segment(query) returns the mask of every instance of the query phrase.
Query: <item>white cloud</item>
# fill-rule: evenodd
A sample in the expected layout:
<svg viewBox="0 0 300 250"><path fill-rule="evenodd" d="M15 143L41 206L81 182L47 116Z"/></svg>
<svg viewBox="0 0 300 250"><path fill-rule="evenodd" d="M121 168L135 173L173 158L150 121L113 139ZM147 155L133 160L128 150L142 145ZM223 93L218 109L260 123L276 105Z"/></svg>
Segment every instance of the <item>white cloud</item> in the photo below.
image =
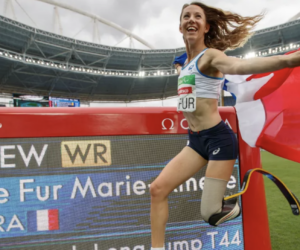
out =
<svg viewBox="0 0 300 250"><path fill-rule="evenodd" d="M183 4L191 1L181 0L142 0L100 0L60 0L59 2L87 12L115 23L132 32L147 41L156 48L160 49L167 48L175 48L183 46L182 38L178 30L179 21L179 17ZM258 24L257 29L265 28L281 24L287 21L296 14L300 12L300 0L266 0L232 0L228 1L214 0L205 0L203 3L216 7L249 16L258 14L266 9L266 17ZM54 6L37 1L20 0L16 1L3 1L0 10L0 14L13 18L14 11L17 20L34 27L34 25L30 18L35 22L38 28L54 32L55 23ZM65 9L59 8L58 10L63 30L63 35L74 37L82 28L86 26L86 28L76 36L76 39L83 39L92 42L94 30L92 21L88 18ZM119 42L125 35L103 24L98 24L98 28L102 44L113 46ZM137 48L146 48L135 40L134 45ZM119 46L128 46L130 41L126 40ZM6 5L7 2L12 3L13 9L10 5ZM21 9L18 3L20 4L27 14ZM55 31L58 32L57 24Z"/></svg>
<svg viewBox="0 0 300 250"><path fill-rule="evenodd" d="M163 48L161 49L170 48L174 48L183 47L184 45L182 38L182 36L179 31L179 22L178 13L176 13L170 9L167 8L162 11L160 16L157 18L150 18L148 22L149 25L146 27L136 26L133 32L144 38L146 40L152 45L157 48ZM175 21L170 21L171 20L177 20Z"/></svg>

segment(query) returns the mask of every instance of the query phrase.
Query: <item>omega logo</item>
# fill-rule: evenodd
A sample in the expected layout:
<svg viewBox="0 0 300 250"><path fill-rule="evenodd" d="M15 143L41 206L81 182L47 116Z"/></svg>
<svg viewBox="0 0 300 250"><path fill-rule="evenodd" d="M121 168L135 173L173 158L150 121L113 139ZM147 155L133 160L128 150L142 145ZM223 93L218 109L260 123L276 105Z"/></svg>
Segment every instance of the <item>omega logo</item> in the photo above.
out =
<svg viewBox="0 0 300 250"><path fill-rule="evenodd" d="M183 119L182 119L180 124L182 128L187 130L188 128L189 130L188 124L185 128L184 126L183 122L184 124L184 120L187 124L187 120L185 118Z"/></svg>
<svg viewBox="0 0 300 250"><path fill-rule="evenodd" d="M173 130L174 128L174 121L172 119L168 118L167 118L163 120L162 123L162 130ZM180 124L181 128L186 130L190 127L188 127L186 119L185 118L181 120ZM165 121L170 121L170 123L169 122L165 123L167 122ZM186 127L185 125L184 121L185 123L186 121ZM168 125L170 124L170 126Z"/></svg>
<svg viewBox="0 0 300 250"><path fill-rule="evenodd" d="M171 130L174 129L174 121L172 119L168 118L167 118L163 120L162 123L162 130L167 130L167 129ZM165 121L167 121L167 120L171 122L171 126L168 128L165 127Z"/></svg>
<svg viewBox="0 0 300 250"><path fill-rule="evenodd" d="M166 119L162 120L162 130L173 130L174 128L174 121L170 118L164 118ZM180 123L181 128L187 130L189 129L187 122L187 121L185 118L181 120ZM226 123L232 130L232 128L227 118L225 121L225 125ZM170 122L167 122L168 121Z"/></svg>

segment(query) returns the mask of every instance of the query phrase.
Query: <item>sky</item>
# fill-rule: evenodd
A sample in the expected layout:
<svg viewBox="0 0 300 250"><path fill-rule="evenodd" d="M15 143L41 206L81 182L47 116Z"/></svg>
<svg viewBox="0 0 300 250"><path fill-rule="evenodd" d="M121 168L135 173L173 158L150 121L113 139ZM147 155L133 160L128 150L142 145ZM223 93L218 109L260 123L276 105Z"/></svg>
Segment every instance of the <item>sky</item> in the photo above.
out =
<svg viewBox="0 0 300 250"><path fill-rule="evenodd" d="M129 31L147 41L154 49L169 49L183 47L184 45L179 30L179 18L182 6L190 1L182 0L78 0L51 0L76 8L114 23ZM60 34L60 26L63 35L77 39L89 41L111 46L130 47L130 40L124 34L108 26L101 23L94 24L92 19L62 8L58 8L59 18L60 22L57 21L54 6L37 0L0 0L0 14L37 28ZM265 11L265 18L257 25L256 30L270 27L285 23L291 18L300 12L300 0L241 0L204 0L203 3L212 6L240 14L246 16L252 16ZM134 39L132 46L138 49L144 49L148 48Z"/></svg>

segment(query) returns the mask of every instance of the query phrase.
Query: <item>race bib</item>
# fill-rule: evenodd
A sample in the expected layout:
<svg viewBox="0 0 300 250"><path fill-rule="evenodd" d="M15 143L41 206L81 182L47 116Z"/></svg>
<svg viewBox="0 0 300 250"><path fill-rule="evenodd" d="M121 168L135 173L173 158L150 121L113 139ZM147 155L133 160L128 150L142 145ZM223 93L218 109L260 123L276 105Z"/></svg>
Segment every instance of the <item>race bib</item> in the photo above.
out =
<svg viewBox="0 0 300 250"><path fill-rule="evenodd" d="M178 79L178 96L177 111L190 112L192 112L196 110L196 96L195 79L195 75L187 75Z"/></svg>

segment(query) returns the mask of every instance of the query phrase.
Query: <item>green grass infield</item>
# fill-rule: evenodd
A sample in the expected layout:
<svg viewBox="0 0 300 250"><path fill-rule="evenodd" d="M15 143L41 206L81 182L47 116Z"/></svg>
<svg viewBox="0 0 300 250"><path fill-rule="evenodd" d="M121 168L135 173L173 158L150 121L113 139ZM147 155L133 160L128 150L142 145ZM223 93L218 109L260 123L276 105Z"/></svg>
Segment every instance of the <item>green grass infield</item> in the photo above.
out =
<svg viewBox="0 0 300 250"><path fill-rule="evenodd" d="M267 206L271 239L272 250L300 250L300 216L293 215L289 204L283 195L274 183L266 177L264 177L265 190L266 194ZM275 156L268 152L262 150L261 155L263 169L270 172L276 176L300 199L300 164L295 162L291 161Z"/></svg>

